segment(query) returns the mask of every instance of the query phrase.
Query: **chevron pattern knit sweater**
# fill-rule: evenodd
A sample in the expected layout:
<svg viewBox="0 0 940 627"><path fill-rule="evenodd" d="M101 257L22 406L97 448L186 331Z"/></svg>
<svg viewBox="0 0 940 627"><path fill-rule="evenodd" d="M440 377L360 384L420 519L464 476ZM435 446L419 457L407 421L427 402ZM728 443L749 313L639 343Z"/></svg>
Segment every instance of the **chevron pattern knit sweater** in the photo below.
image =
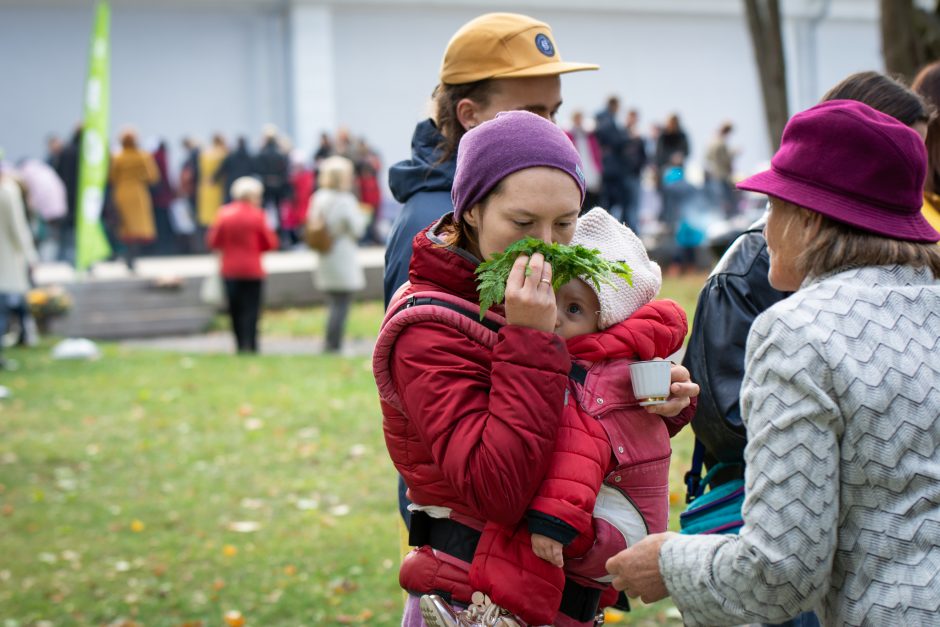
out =
<svg viewBox="0 0 940 627"><path fill-rule="evenodd" d="M805 283L796 294L770 308L754 322L748 340L741 409L747 426L745 524L739 536L683 536L668 540L660 551L660 570L673 599L689 625L724 625L760 621L778 623L804 610L814 609L826 625L937 625L940 618L940 283L928 270L893 266L853 269Z"/></svg>

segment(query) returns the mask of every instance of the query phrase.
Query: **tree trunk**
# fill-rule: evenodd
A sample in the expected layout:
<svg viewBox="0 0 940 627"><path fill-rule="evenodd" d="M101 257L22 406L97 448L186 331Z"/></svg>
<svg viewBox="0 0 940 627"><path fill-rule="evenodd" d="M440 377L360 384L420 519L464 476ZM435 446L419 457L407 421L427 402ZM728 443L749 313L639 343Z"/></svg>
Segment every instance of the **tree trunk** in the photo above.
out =
<svg viewBox="0 0 940 627"><path fill-rule="evenodd" d="M759 75L765 114L770 143L775 153L779 147L783 129L789 117L784 51L782 40L779 0L745 0L747 19Z"/></svg>
<svg viewBox="0 0 940 627"><path fill-rule="evenodd" d="M912 0L880 0L881 16L881 35L883 53L887 75L902 77L909 83L924 61L915 30L915 8Z"/></svg>

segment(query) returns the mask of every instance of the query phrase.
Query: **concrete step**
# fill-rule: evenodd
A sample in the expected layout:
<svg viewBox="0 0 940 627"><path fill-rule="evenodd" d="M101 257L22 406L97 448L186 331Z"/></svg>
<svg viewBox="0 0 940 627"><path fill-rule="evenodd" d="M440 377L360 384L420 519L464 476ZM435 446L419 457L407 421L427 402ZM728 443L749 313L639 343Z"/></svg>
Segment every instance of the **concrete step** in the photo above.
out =
<svg viewBox="0 0 940 627"><path fill-rule="evenodd" d="M43 264L34 273L39 285L61 284L72 296L73 306L68 314L51 322L51 331L59 335L97 339L125 339L201 333L208 328L217 309L202 302L201 289L206 278L218 271L218 262L212 255L185 257L143 258L137 264L137 274L130 274L123 264L114 262L95 265L94 272L79 276L65 264ZM317 254L301 250L267 254L262 258L267 275L264 286L264 307L270 308L324 304L328 296L314 288L318 261ZM384 248L366 248L359 251L359 260L366 274L366 288L354 296L359 300L381 300L383 292ZM168 281L178 283L174 286L165 286Z"/></svg>

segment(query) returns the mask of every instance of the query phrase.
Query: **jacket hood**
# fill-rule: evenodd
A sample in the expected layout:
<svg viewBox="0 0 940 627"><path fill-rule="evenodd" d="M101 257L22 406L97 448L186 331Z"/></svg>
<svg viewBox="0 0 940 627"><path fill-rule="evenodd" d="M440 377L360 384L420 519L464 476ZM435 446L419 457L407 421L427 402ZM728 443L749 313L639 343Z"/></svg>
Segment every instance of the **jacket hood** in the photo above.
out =
<svg viewBox="0 0 940 627"><path fill-rule="evenodd" d="M668 299L664 299L651 302L639 308L631 317L600 332L570 338L567 343L571 357L592 361L600 361L618 358L637 360L650 360L656 358L665 358L674 353L681 347L688 329L686 314L676 302Z"/></svg>
<svg viewBox="0 0 940 627"><path fill-rule="evenodd" d="M438 146L442 140L442 136L430 118L421 122L416 126L411 143L412 151L412 158L399 162L389 168L389 186L395 199L401 203L405 203L418 192L450 192L454 180L456 165L456 154L443 163L438 163L441 155Z"/></svg>
<svg viewBox="0 0 940 627"><path fill-rule="evenodd" d="M453 213L446 215L437 222L419 233L413 241L413 253L410 268L409 279L413 287L412 292L431 290L447 292L474 303L479 303L475 270L480 263L473 255L464 250L452 247L445 247L440 239L436 234L442 225L452 223Z"/></svg>

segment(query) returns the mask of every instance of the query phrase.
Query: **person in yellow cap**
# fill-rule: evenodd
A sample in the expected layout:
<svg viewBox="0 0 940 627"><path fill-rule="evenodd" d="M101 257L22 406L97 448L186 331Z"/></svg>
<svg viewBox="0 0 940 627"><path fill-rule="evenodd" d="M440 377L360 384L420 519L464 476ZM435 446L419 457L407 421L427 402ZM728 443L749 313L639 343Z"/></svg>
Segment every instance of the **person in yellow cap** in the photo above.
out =
<svg viewBox="0 0 940 627"><path fill-rule="evenodd" d="M566 73L598 69L597 65L563 61L549 25L524 15L509 13L490 13L478 17L463 25L452 37L445 51L441 66L439 82L432 93L434 116L417 124L412 141L412 157L390 167L389 184L395 198L404 205L392 228L386 253L385 303L407 279L412 240L419 231L453 209L450 196L455 170L457 145L466 131L494 117L500 111L527 110L553 121L562 101L559 75Z"/></svg>
<svg viewBox="0 0 940 627"><path fill-rule="evenodd" d="M434 109L433 117L417 123L412 140L412 157L393 165L389 171L389 185L396 200L404 204L394 223L388 240L385 258L384 296L386 308L398 288L407 281L414 237L428 225L454 209L450 195L455 173L457 146L466 131L494 117L501 111L527 110L553 121L562 101L560 75L565 73L598 69L597 65L563 61L549 25L528 16L510 13L488 13L467 22L452 37L446 48L440 70L439 82L432 94ZM403 485L399 489L401 512L406 524L410 523Z"/></svg>

